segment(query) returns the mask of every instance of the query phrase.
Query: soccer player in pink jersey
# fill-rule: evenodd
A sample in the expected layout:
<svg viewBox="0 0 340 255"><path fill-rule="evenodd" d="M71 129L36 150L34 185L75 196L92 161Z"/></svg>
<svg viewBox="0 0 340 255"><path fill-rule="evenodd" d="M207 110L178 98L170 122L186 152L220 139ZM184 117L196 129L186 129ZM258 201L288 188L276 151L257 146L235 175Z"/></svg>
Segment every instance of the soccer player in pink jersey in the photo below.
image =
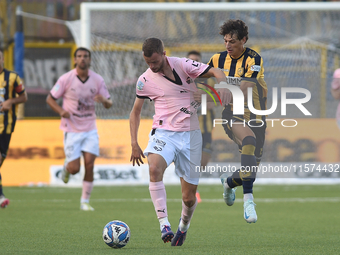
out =
<svg viewBox="0 0 340 255"><path fill-rule="evenodd" d="M181 246L185 240L192 216L197 205L196 192L200 174L196 170L196 166L200 166L202 147L202 136L197 115L197 108L201 104L194 100L195 95L200 94L193 80L198 77L215 77L219 83L227 81L222 70L210 67L208 65L185 58L167 57L162 40L155 38L147 38L144 43L142 49L144 58L149 67L139 78L136 85L136 99L130 115L130 126L132 153L131 160L133 165L143 163L142 157L147 156L150 178L149 189L151 197L160 225L162 239L165 243L171 241L171 246ZM165 170L173 161L175 165L175 170L180 179L182 190L182 209L180 221L176 235L172 232L168 218L166 200L166 191L163 182L163 175ZM149 135L149 142L144 154L139 145L137 137L141 111L145 99L153 100L155 108L152 129Z"/></svg>
<svg viewBox="0 0 340 255"><path fill-rule="evenodd" d="M107 109L112 106L112 102L103 78L100 75L89 69L91 61L91 53L87 48L79 47L74 54L75 68L60 77L50 92L46 101L51 108L60 115L61 119L60 129L64 132L64 149L66 158L61 178L66 184L69 179L69 174L77 174L80 170L80 157L83 155L85 166L85 173L83 183L80 209L86 211L94 211L93 207L90 206L89 201L93 186L93 174L94 162L99 153L99 139L96 125L95 102L101 103ZM63 103L62 107L55 101L59 98L63 98Z"/></svg>
<svg viewBox="0 0 340 255"><path fill-rule="evenodd" d="M331 86L331 91L332 95L335 99L340 100L340 68L338 69L336 69L333 74L333 80ZM337 108L336 114L336 118L337 122L339 129L340 127L340 102Z"/></svg>

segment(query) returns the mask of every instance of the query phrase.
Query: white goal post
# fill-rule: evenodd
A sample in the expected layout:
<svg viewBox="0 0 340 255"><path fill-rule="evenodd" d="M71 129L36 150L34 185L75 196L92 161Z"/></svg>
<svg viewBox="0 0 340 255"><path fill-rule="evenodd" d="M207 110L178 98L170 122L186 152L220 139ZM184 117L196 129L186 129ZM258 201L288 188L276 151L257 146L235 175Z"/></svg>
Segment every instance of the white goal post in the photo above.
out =
<svg viewBox="0 0 340 255"><path fill-rule="evenodd" d="M334 117L335 103L332 98L328 88L333 70L340 66L340 2L273 2L213 3L209 2L199 3L145 3L140 2L114 3L93 3L81 2L80 40L79 45L92 49L93 55L92 67L103 76L109 87L113 92L117 104L114 111L101 117L126 118L131 109L135 95L134 88L136 79L147 68L140 53L143 41L149 37L159 37L164 41L168 55L184 57L188 51L195 49L201 51L204 63L215 53L224 50L223 39L219 32L219 28L227 19L243 19L249 28L249 39L246 45L259 52L264 59L265 73L265 79L269 86L268 107L272 106L270 87L300 87L307 88L313 94L308 108L314 117ZM147 117L152 117L151 107L146 106L141 114ZM297 111L291 111L290 117L305 117Z"/></svg>
<svg viewBox="0 0 340 255"><path fill-rule="evenodd" d="M91 11L95 11L102 10L115 12L132 11L136 11L140 12L147 11L190 11L188 12L207 11L221 12L230 11L340 11L340 3L336 2L259 2L229 3L218 2L214 3L205 2L205 3L178 3L173 2L165 3L152 2L146 3L137 2L117 3L99 2L94 3L84 2L81 5L81 45L88 48L91 48L91 33L90 29L91 19Z"/></svg>

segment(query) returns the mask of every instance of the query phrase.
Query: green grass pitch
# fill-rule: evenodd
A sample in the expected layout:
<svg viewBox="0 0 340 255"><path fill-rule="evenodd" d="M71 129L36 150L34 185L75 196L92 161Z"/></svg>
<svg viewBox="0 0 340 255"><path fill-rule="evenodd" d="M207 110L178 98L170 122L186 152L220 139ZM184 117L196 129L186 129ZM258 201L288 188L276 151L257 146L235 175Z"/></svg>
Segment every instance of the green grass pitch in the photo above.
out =
<svg viewBox="0 0 340 255"><path fill-rule="evenodd" d="M235 205L228 207L222 200L222 185L200 185L199 190L203 201L197 207L188 232L187 239L182 247L171 247L170 243L165 244L161 242L159 226L149 195L148 186L126 186L94 187L90 203L96 210L92 212L84 212L79 209L81 188L31 187L5 187L4 191L11 201L7 208L0 210L0 254L148 254L340 254L340 185L257 185L255 182L254 191L258 222L254 224L247 224L243 218L242 188L237 189ZM102 241L102 230L106 223L116 219L126 222L131 230L131 239L125 248L119 249L111 249ZM168 185L167 187L169 217L173 230L176 231L181 210L181 195L180 186Z"/></svg>

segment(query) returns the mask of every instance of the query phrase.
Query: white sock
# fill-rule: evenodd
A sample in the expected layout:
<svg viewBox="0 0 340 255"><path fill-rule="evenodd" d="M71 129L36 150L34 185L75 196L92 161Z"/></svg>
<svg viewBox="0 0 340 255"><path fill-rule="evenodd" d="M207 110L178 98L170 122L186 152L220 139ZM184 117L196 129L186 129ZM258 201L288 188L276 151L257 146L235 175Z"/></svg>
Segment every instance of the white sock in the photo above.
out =
<svg viewBox="0 0 340 255"><path fill-rule="evenodd" d="M81 203L89 203L89 199L85 199L81 198Z"/></svg>
<svg viewBox="0 0 340 255"><path fill-rule="evenodd" d="M247 200L252 200L253 202L254 198L252 193L247 193L245 194L244 195L244 199L243 197L244 202L249 201Z"/></svg>
<svg viewBox="0 0 340 255"><path fill-rule="evenodd" d="M188 229L190 225L190 223L186 225L184 224L182 220L181 220L179 224L179 230L182 232L186 232Z"/></svg>
<svg viewBox="0 0 340 255"><path fill-rule="evenodd" d="M228 184L226 180L224 183L224 187L228 189L231 189Z"/></svg>
<svg viewBox="0 0 340 255"><path fill-rule="evenodd" d="M163 217L165 218L159 218L160 227L161 231L165 225L169 226L170 227L171 226L169 222L167 217Z"/></svg>

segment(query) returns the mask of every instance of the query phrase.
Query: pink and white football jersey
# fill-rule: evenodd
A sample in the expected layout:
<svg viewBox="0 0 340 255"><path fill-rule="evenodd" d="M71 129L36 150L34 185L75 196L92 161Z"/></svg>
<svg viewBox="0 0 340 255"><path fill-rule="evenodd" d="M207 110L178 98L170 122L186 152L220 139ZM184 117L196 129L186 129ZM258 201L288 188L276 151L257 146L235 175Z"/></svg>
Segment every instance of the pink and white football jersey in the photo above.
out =
<svg viewBox="0 0 340 255"><path fill-rule="evenodd" d="M60 129L66 132L87 132L96 129L96 123L95 104L94 97L99 94L106 98L111 98L103 79L100 75L90 70L88 71L89 78L84 82L78 78L76 69L73 69L60 77L52 89L50 93L53 98L57 99L61 97L63 98L63 103L62 108L70 113L70 118L61 118L61 122Z"/></svg>
<svg viewBox="0 0 340 255"><path fill-rule="evenodd" d="M154 101L155 110L155 114L153 117L153 124L152 128L158 128L173 131L188 131L200 129L197 113L197 109L200 104L193 100L193 93L198 90L193 80L210 69L208 65L191 60L186 58L166 57L175 77L175 81L170 80L169 78L160 73L154 73L148 68L139 78L136 87L136 93L138 98L148 98Z"/></svg>

